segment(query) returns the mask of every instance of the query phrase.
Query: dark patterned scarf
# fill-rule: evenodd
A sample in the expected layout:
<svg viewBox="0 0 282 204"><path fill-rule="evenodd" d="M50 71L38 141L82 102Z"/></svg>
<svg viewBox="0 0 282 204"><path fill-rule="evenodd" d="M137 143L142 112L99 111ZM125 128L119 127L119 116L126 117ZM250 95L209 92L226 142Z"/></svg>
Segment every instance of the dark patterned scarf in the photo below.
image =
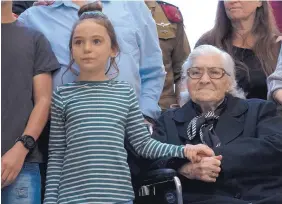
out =
<svg viewBox="0 0 282 204"><path fill-rule="evenodd" d="M197 136L199 136L202 143L212 148L219 147L221 144L219 137L217 135L214 130L214 127L216 124L220 115L225 108L227 103L227 99L225 99L217 109L213 112L214 111L210 111L208 112L203 114L200 109L198 105L194 104L194 107L199 115L193 118L189 124L187 130L188 140L192 140Z"/></svg>

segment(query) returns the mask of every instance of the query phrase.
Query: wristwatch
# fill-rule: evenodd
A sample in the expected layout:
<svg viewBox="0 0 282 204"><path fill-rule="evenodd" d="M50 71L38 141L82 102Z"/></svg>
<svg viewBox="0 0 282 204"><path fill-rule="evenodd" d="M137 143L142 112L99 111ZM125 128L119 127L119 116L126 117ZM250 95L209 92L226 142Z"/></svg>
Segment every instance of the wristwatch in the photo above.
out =
<svg viewBox="0 0 282 204"><path fill-rule="evenodd" d="M19 141L23 143L24 147L30 151L33 150L36 145L36 143L33 137L28 135L22 135L24 136L20 136L16 139L15 143L19 142Z"/></svg>

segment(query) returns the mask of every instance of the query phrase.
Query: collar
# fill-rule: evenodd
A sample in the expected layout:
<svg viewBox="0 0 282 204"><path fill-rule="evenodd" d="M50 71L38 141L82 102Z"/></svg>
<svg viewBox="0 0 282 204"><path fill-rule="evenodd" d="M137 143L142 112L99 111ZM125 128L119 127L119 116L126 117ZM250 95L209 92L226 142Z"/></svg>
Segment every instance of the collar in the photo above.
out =
<svg viewBox="0 0 282 204"><path fill-rule="evenodd" d="M227 95L226 98L226 108L224 111L224 112L228 112L229 115L233 117L235 117L243 114L248 109L248 105L246 101L247 100L237 98L230 95ZM196 115L197 117L197 112L194 107L192 100L190 99L185 105L180 108L176 109L174 112L174 120L178 121L179 122L184 122L191 121Z"/></svg>
<svg viewBox="0 0 282 204"><path fill-rule="evenodd" d="M51 5L50 6L54 7L58 7L64 5L68 7L73 7L77 9L79 9L79 6L75 4L71 1L56 1ZM101 0L101 2L106 4L111 2L111 0ZM89 0L86 2L91 3L97 1L95 0Z"/></svg>

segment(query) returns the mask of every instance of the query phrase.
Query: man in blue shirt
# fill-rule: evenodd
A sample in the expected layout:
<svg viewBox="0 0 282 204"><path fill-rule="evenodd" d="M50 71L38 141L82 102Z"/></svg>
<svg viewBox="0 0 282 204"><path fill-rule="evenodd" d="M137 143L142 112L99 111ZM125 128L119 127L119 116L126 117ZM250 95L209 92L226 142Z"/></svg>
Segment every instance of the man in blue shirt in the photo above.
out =
<svg viewBox="0 0 282 204"><path fill-rule="evenodd" d="M158 37L155 24L150 12L143 1L102 1L103 7L103 11L110 19L115 29L121 51L116 61L119 69L119 73L109 72L109 78L114 77L118 74L116 79L129 82L133 87L139 100L140 107L143 115L156 120L160 114L160 110L158 103L163 87L165 76L162 60L162 54L159 45ZM27 10L19 16L19 20L23 22L27 25L43 32L50 42L53 50L57 58L61 65L61 69L54 74L53 79L53 87L66 83L74 81L76 77L75 73L69 71L64 74L70 61L70 54L68 47L71 31L74 24L78 19L77 12L80 6L88 2L74 1L57 1L49 6L34 6ZM75 72L79 71L77 67L73 66Z"/></svg>

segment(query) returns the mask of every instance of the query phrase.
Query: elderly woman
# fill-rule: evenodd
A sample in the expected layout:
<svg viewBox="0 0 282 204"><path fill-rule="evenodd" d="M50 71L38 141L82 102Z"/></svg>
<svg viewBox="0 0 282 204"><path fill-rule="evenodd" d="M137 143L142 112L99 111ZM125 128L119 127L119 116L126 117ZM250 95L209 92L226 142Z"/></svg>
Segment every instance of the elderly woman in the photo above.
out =
<svg viewBox="0 0 282 204"><path fill-rule="evenodd" d="M183 70L183 74L186 79L187 88L190 94L190 98L184 106L165 112L158 120L152 137L160 141L172 144L206 144L214 151L215 157L203 157L199 163L191 163L181 159L173 158L166 158L156 161L153 166L159 168L174 168L179 172L183 188L184 198L184 203L191 204L235 204L254 203L267 204L282 203L282 118L276 115L276 106L271 102L259 99L244 99L244 93L237 86L235 78L235 65L230 55L210 45L202 45L192 51Z"/></svg>
<svg viewBox="0 0 282 204"><path fill-rule="evenodd" d="M267 87L266 78L275 70L280 47L282 43L278 43L280 34L276 26L272 11L268 1L262 1L258 0L250 1L229 1L219 1L218 4L217 14L214 27L200 38L196 45L209 44L224 50L232 56L235 61L236 67L236 77L239 87L243 89L247 98L254 98L267 99Z"/></svg>

